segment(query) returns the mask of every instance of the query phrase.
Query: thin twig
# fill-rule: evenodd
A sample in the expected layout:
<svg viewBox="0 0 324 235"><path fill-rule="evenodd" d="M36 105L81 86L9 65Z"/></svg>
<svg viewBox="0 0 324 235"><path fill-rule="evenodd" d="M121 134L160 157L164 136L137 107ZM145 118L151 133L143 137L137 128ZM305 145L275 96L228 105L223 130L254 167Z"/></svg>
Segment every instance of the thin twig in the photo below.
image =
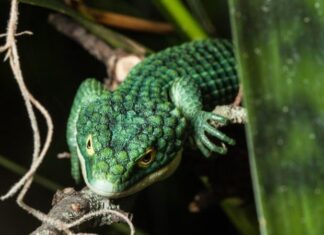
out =
<svg viewBox="0 0 324 235"><path fill-rule="evenodd" d="M231 105L219 105L221 106L216 106L214 110L213 111L214 113L224 117L228 119L231 124L245 124L247 121L246 109L244 107ZM218 123L216 124L214 124L218 127L224 126L226 124Z"/></svg>
<svg viewBox="0 0 324 235"><path fill-rule="evenodd" d="M17 204L38 218L42 217L44 214L36 210L23 203L23 199L33 180L33 176L43 159L51 142L53 130L53 124L50 116L47 111L30 93L25 85L20 65L19 57L15 38L18 21L18 0L12 0L11 7L6 36L6 44L0 48L0 52L7 51L6 57L8 59L15 78L17 82L25 103L32 128L34 137L34 148L31 166L29 170L6 194L1 197L1 201L13 196L22 188L17 198ZM37 120L33 109L32 104L41 112L45 119L48 129L46 141L41 151L41 146L39 130ZM51 220L51 217L46 219Z"/></svg>
<svg viewBox="0 0 324 235"><path fill-rule="evenodd" d="M67 17L60 14L50 14L48 18L49 23L53 25L59 32L72 39L81 45L88 52L97 59L102 62L106 65L108 65L107 62L111 56L115 53L115 50L102 40L97 37L84 28L74 21Z"/></svg>
<svg viewBox="0 0 324 235"><path fill-rule="evenodd" d="M129 16L112 12L104 11L88 7L83 7L85 13L90 15L90 17L94 18L96 22L98 22L105 25L114 27L118 28L122 28L135 31L154 33L161 34L166 34L174 32L174 28L170 23L152 21L131 16Z"/></svg>
<svg viewBox="0 0 324 235"><path fill-rule="evenodd" d="M29 31L23 31L19 33L17 33L15 34L16 38L17 36L28 35L33 35L33 32ZM8 36L7 35L5 32L4 34L0 34L0 38Z"/></svg>
<svg viewBox="0 0 324 235"><path fill-rule="evenodd" d="M70 223L66 223L62 221L47 215L31 207L24 203L24 198L29 189L36 171L42 162L51 143L53 132L53 123L50 115L44 106L42 106L38 100L34 98L25 85L21 69L20 64L15 37L20 35L20 33L16 33L18 21L18 0L11 0L11 7L6 36L6 43L0 47L0 52L7 52L4 59L8 58L12 70L24 100L27 111L33 131L34 147L31 166L25 175L15 184L11 188L7 193L0 198L2 201L10 197L11 197L19 191L16 201L19 206L34 216L44 223L55 227L57 230L65 232L67 234L73 234L69 228L75 225L80 224L87 220L102 214L109 214L114 213L117 217L121 218L128 223L131 229L131 234L134 234L134 228L129 219L125 218L125 216L115 211L113 212L109 209L92 211L87 215L85 215L79 219ZM47 127L47 135L43 146L41 149L41 144L38 123L32 105L42 114L45 119Z"/></svg>
<svg viewBox="0 0 324 235"><path fill-rule="evenodd" d="M34 162L35 162L39 155L41 143L40 145L40 136L37 121L33 109L30 98L30 94L25 84L20 66L20 63L16 43L15 36L17 28L18 16L18 0L12 0L12 2L9 21L8 24L6 42L4 46L0 48L0 52L7 51L6 57L8 57L11 68L14 74L14 78L15 78L17 82L25 103L33 132L34 145L33 160L32 167ZM11 188L7 194L1 197L1 200L4 200L14 195L21 187L25 183L28 178L30 174L26 173L24 177Z"/></svg>

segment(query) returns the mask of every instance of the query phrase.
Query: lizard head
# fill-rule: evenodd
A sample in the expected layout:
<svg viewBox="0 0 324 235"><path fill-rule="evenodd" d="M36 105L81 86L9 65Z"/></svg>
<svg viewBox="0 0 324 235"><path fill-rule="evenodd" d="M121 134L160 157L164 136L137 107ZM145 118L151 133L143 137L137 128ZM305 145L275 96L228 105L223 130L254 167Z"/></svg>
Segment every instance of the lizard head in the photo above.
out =
<svg viewBox="0 0 324 235"><path fill-rule="evenodd" d="M118 94L113 93L110 97L98 99L84 106L80 111L77 123L77 135L78 155L81 165L84 180L90 189L99 194L112 198L123 197L134 193L146 187L151 184L164 178L171 174L177 167L181 158L181 149L185 125L185 120L174 106L168 103L155 103L152 101L143 102L143 104L134 104L134 100L130 97L123 97Z"/></svg>

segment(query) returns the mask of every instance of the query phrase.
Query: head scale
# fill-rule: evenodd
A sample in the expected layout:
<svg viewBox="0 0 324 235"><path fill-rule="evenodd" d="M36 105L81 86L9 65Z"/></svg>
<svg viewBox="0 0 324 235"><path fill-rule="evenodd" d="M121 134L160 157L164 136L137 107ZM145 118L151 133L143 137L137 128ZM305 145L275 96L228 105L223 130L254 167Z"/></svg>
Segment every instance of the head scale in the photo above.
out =
<svg viewBox="0 0 324 235"><path fill-rule="evenodd" d="M127 96L123 97L117 93L113 93L112 95L104 98L100 98L85 105L80 111L77 123L77 134L78 156L81 163L83 176L88 186L94 191L99 194L113 198L126 196L140 190L154 182L163 179L175 170L180 161L180 153L184 134L185 121L171 103L163 103L159 104L152 101L148 101L143 104L135 104L133 98Z"/></svg>

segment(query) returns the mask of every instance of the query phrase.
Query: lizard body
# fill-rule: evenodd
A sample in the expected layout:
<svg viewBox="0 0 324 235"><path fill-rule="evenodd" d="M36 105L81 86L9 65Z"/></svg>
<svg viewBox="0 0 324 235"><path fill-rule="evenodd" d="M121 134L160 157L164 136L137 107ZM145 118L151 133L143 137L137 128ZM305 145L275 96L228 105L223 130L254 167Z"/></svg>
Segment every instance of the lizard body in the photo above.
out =
<svg viewBox="0 0 324 235"><path fill-rule="evenodd" d="M80 180L80 169L86 183L94 192L112 198L122 197L136 192L155 182L168 176L174 171L180 162L183 143L188 136L193 137L197 146L205 156L209 156L211 152L226 153L226 147L216 145L209 140L207 135L215 137L228 144L235 144L233 140L211 126L210 121L227 122L223 117L204 111L218 104L228 103L234 99L239 87L232 47L228 41L222 40L205 40L192 42L169 48L161 52L149 56L131 70L125 82L113 93L104 89L101 83L93 79L89 79L82 83L76 95L68 122L67 133L67 139L71 154L72 174L76 180Z"/></svg>

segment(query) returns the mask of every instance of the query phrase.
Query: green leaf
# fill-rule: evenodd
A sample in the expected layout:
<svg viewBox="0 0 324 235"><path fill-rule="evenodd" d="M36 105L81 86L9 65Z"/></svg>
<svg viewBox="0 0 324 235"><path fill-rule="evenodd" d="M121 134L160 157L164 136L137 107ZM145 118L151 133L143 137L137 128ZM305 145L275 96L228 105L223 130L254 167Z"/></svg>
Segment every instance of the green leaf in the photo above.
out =
<svg viewBox="0 0 324 235"><path fill-rule="evenodd" d="M208 35L204 30L199 23L191 14L183 3L179 0L154 0L153 2L157 7L169 20L173 22L180 31L184 35L189 39L192 40L208 38Z"/></svg>
<svg viewBox="0 0 324 235"><path fill-rule="evenodd" d="M324 114L323 110L324 68L324 0L265 1L261 0L246 1L230 0L231 16L233 28L233 36L236 47L239 74L243 84L245 106L248 112L248 120L247 131L251 171L253 181L261 235L322 235L324 230L323 218L324 214L324 134Z"/></svg>

